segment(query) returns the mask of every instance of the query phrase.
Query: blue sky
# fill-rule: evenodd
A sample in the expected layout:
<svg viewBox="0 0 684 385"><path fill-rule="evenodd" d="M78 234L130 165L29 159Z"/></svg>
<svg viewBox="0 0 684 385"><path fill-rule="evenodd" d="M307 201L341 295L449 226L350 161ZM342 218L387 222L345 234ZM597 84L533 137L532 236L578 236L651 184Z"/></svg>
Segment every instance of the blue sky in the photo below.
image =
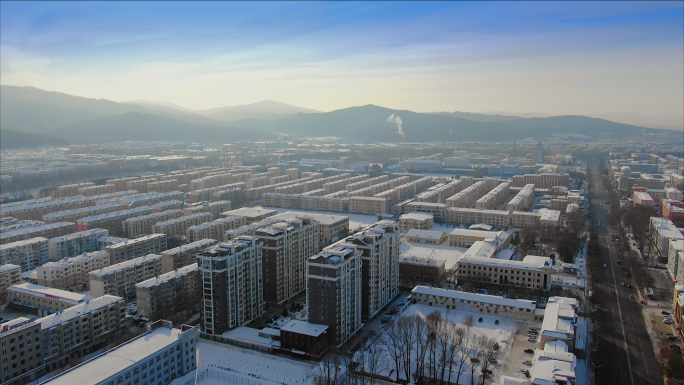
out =
<svg viewBox="0 0 684 385"><path fill-rule="evenodd" d="M141 99L165 101L196 109L243 104L270 99L325 111L369 103L418 111L458 110L475 112L496 111L597 115L629 112L682 119L684 54L684 2L303 2L191 2L35 2L0 2L0 63L2 84L33 86L81 96L123 101Z"/></svg>

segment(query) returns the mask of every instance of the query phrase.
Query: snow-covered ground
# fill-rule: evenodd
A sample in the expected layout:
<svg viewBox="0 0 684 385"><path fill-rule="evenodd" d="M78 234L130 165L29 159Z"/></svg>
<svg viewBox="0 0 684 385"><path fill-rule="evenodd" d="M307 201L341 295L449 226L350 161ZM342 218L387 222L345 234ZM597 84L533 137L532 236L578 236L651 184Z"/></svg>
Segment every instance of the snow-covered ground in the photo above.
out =
<svg viewBox="0 0 684 385"><path fill-rule="evenodd" d="M207 369L229 376L237 381L241 379L259 382L263 385L313 385L313 373L316 366L312 364L280 357L209 341L199 340L197 344L197 350L199 361L198 367L201 372ZM190 380L194 380L196 373L194 371L172 381L170 385L183 385ZM209 377L198 382L203 385L225 384L232 382L222 381Z"/></svg>
<svg viewBox="0 0 684 385"><path fill-rule="evenodd" d="M556 285L565 286L574 288L583 289L586 287L586 280L581 278L570 276L557 275L553 279L553 284Z"/></svg>
<svg viewBox="0 0 684 385"><path fill-rule="evenodd" d="M460 311L449 309L419 304L412 304L400 314L400 317L408 317L418 315L419 317L426 316L434 312L440 312L443 319L462 327L465 320L468 316L474 316L477 321L482 317L482 322L476 322L470 332L479 335L484 335L495 340L500 345L499 357L506 357L509 355L514 336L518 329L526 326L523 321L515 320L506 318ZM386 347L379 343L382 334L378 339L370 343L374 345L376 356L380 356L380 363L375 373L395 379L398 377L395 368L395 363ZM471 382L469 371L461 374L459 381L460 384L470 384ZM452 373L451 381L454 382L457 375L455 369ZM494 368L494 373L497 378L500 374ZM479 369L477 370L475 381L479 376ZM403 378L402 372L399 378ZM356 354L358 360L359 353ZM496 383L496 377L493 382Z"/></svg>

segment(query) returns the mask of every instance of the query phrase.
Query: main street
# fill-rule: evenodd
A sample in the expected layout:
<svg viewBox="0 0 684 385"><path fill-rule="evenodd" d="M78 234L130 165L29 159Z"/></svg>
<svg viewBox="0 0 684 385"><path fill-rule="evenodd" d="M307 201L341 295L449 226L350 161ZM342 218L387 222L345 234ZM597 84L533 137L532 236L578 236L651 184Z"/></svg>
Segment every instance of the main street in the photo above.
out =
<svg viewBox="0 0 684 385"><path fill-rule="evenodd" d="M600 283L602 293L595 293L599 299L595 320L597 344L603 348L594 356L601 366L596 367L595 374L597 384L633 385L652 384L662 384L657 362L653 348L644 320L635 287L630 289L627 285L635 286L630 274L628 277L623 269L624 264L617 262L622 259L623 253L617 249L611 239L611 234L617 234L617 229L613 226L609 226L610 218L604 211L607 199L607 193L599 176L594 172L596 189L591 204L595 216L592 220L600 225L598 229L602 252L601 264L606 266L605 280Z"/></svg>

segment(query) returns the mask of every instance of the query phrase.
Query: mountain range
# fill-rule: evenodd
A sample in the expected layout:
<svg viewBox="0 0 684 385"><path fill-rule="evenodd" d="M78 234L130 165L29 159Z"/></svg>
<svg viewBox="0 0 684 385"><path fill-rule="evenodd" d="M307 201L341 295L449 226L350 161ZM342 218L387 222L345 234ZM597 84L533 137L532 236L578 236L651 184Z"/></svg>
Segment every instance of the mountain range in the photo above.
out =
<svg viewBox="0 0 684 385"><path fill-rule="evenodd" d="M490 141L532 138L569 137L588 139L602 137L624 138L640 132L660 132L657 130L583 116L557 116L530 118L504 114L482 114L459 112L420 113L368 105L323 112L268 100L252 104L203 110L191 110L171 103L140 100L122 103L101 99L91 99L29 87L4 86L0 87L0 128L3 132L2 149L36 144L95 143L131 140L174 140L221 143L248 140L273 140L284 135L288 137L311 136L335 136L346 140L396 142L449 141ZM404 135L400 134L399 125Z"/></svg>

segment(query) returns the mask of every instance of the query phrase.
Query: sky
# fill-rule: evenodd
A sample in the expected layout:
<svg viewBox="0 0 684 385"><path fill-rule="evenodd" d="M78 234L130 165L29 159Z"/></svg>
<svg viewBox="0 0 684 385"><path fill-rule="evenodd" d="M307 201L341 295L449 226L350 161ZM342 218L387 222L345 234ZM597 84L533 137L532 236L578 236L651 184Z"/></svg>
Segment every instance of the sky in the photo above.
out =
<svg viewBox="0 0 684 385"><path fill-rule="evenodd" d="M588 115L631 123L644 119L682 126L684 115L684 2L301 2L4 2L0 2L0 84L28 86L85 97L122 101L145 100L170 102L191 109L205 109L273 100L324 111L369 104L420 112L445 111L531 113L542 115Z"/></svg>

